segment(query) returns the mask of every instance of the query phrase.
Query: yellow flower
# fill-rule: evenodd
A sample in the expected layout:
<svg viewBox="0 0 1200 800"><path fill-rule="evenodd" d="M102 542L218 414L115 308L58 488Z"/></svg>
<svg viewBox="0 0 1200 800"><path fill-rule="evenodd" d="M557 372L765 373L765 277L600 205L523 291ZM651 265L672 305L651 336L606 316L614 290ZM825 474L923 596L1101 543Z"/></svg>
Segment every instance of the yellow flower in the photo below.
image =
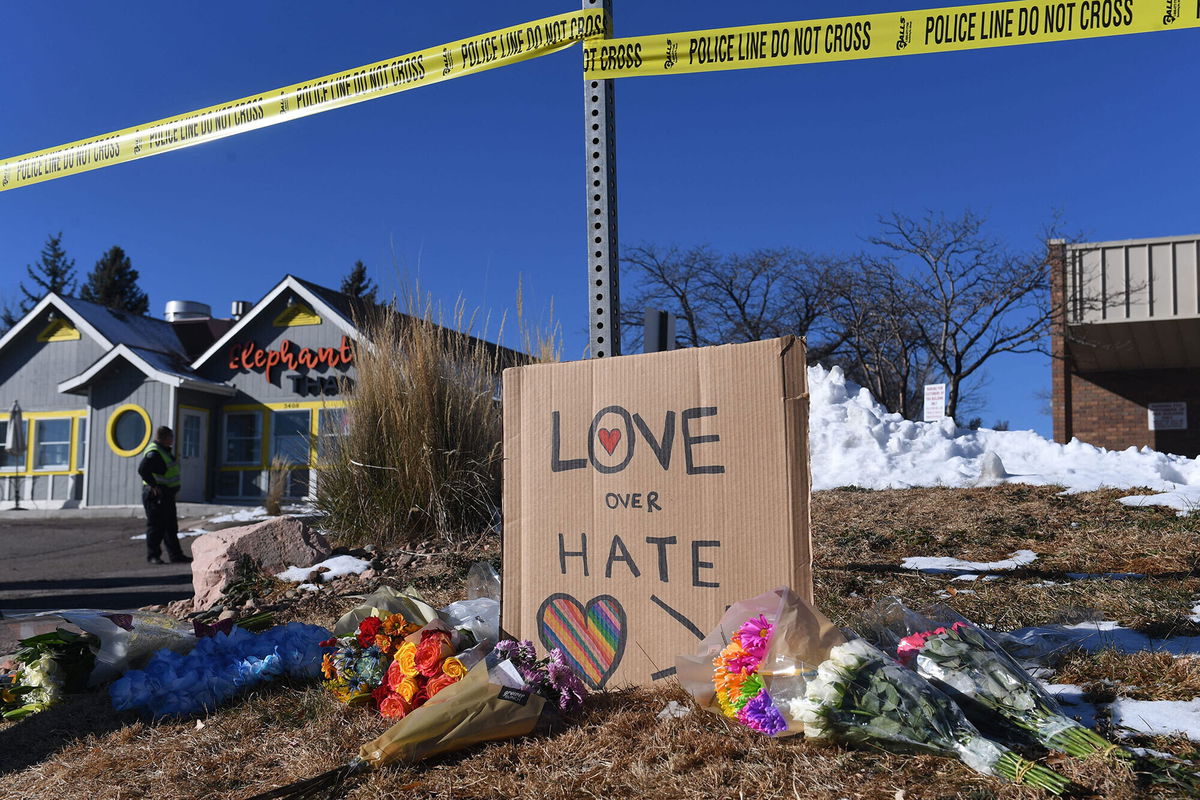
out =
<svg viewBox="0 0 1200 800"><path fill-rule="evenodd" d="M419 674L416 664L417 645L411 642L406 642L397 649L395 657L396 661L400 664L400 669L406 676L413 677Z"/></svg>
<svg viewBox="0 0 1200 800"><path fill-rule="evenodd" d="M406 703L412 703L414 697L421 687L415 677L405 676L401 681L396 688L396 693L402 697Z"/></svg>
<svg viewBox="0 0 1200 800"><path fill-rule="evenodd" d="M466 675L467 670L460 660L453 656L446 658L442 664L442 671L446 676L459 679Z"/></svg>

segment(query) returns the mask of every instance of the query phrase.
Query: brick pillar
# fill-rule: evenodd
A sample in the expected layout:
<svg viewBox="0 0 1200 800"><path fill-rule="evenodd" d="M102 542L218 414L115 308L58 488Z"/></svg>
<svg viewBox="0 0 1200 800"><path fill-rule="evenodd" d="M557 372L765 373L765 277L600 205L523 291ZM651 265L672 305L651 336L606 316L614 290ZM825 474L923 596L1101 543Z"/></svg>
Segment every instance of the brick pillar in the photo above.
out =
<svg viewBox="0 0 1200 800"><path fill-rule="evenodd" d="M1065 240L1056 239L1047 241L1047 267L1050 273L1050 301L1051 318L1050 322L1052 369L1051 405L1054 442L1067 443L1073 435L1072 380L1070 359L1067 345L1066 250Z"/></svg>

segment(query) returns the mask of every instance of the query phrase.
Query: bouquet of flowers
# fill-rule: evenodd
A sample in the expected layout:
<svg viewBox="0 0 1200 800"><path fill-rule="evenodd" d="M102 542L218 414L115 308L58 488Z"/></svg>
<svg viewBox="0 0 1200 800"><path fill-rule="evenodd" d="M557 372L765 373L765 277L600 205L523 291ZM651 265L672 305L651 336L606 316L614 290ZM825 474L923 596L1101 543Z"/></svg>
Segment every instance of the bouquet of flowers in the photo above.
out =
<svg viewBox="0 0 1200 800"><path fill-rule="evenodd" d="M329 630L316 626L291 623L254 634L234 626L229 633L219 632L201 639L185 656L166 648L156 652L141 670L129 670L110 686L110 696L116 710L140 710L153 716L185 715L213 709L245 689L283 677L312 678L318 676L322 660L321 641L329 637Z"/></svg>
<svg viewBox="0 0 1200 800"><path fill-rule="evenodd" d="M1141 757L1110 743L1089 728L1068 717L1054 698L986 632L947 608L934 609L934 614L950 624L942 625L905 607L896 597L884 601L876 612L879 639L895 643L897 661L917 672L955 700L972 720L982 726L1011 726L1046 748L1084 759L1096 753L1126 761L1146 764L1158 778L1200 792L1200 779L1170 763Z"/></svg>
<svg viewBox="0 0 1200 800"><path fill-rule="evenodd" d="M734 634L730 642L713 661L713 680L716 702L724 715L766 735L774 736L787 730L788 725L773 703L758 670L766 654L774 628L762 613L744 622Z"/></svg>
<svg viewBox="0 0 1200 800"><path fill-rule="evenodd" d="M775 737L803 732L810 738L869 744L958 758L977 771L1061 793L1069 785L1066 779L1045 768L1028 761L980 734L951 700L919 676L897 664L863 640L849 640L831 622L784 586L771 592L731 605L717 629L702 641L699 654L675 659L679 679L701 706Z"/></svg>
<svg viewBox="0 0 1200 800"><path fill-rule="evenodd" d="M398 650L406 643L405 639L420 630L421 626L409 621L399 613L385 616L365 616L354 631L340 638L331 638L321 642L321 646L337 648L323 656L321 670L326 686L338 700L348 704L378 704L377 691L384 686L389 666Z"/></svg>
<svg viewBox="0 0 1200 800"><path fill-rule="evenodd" d="M958 758L973 770L1060 794L1070 785L1067 779L1050 770L1020 757L1009 749L982 736L955 703L914 672L899 665L861 639L853 640L832 649L827 660L818 665L815 676L808 680L803 697L791 700L788 713L803 724L806 737L888 745L895 749L908 750Z"/></svg>
<svg viewBox="0 0 1200 800"><path fill-rule="evenodd" d="M469 631L451 629L438 619L423 625L410 621L401 613L362 617L353 633L321 643L337 649L323 658L322 671L328 689L340 700L348 704L364 704L378 709L382 716L395 719L403 718L441 691L462 679L473 665L483 658L486 648L477 644Z"/></svg>
<svg viewBox="0 0 1200 800"><path fill-rule="evenodd" d="M53 631L21 640L15 658L17 668L12 674L0 679L0 714L4 719L15 720L41 711L60 700L65 692L83 691L95 661L91 646L93 638L63 629Z"/></svg>
<svg viewBox="0 0 1200 800"><path fill-rule="evenodd" d="M539 660L532 642L506 640L478 659L462 679L438 691L423 704L413 709L382 735L362 746L356 759L325 773L256 795L249 800L295 800L329 796L359 773L400 761L413 762L482 742L522 736L532 732L548 709L567 712L580 709L588 691L568 665L562 653L556 650ZM482 653L490 646L485 641L470 651Z"/></svg>
<svg viewBox="0 0 1200 800"><path fill-rule="evenodd" d="M553 648L545 658L537 659L535 645L529 640L504 640L494 647L492 660L498 662L507 661L515 667L527 689L549 701L559 712L572 712L581 709L588 692L581 680L568 664L561 650Z"/></svg>

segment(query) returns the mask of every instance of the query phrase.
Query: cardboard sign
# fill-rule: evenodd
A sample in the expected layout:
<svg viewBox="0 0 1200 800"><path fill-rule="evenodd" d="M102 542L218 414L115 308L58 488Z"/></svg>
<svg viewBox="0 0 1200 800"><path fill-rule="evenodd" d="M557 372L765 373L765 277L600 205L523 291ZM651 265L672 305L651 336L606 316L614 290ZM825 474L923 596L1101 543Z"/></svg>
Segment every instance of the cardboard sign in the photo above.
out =
<svg viewBox="0 0 1200 800"><path fill-rule="evenodd" d="M1187 402L1161 402L1148 404L1148 429L1154 431L1163 430L1187 430Z"/></svg>
<svg viewBox="0 0 1200 800"><path fill-rule="evenodd" d="M504 374L504 568L502 626L511 634L562 651L593 689L625 683L647 684L673 675L675 655L691 654L731 604L785 583L806 600L812 600L805 358L801 340L791 337L754 343L507 369Z"/></svg>
<svg viewBox="0 0 1200 800"><path fill-rule="evenodd" d="M945 417L945 405L946 383L924 385L923 420L927 422L939 421Z"/></svg>

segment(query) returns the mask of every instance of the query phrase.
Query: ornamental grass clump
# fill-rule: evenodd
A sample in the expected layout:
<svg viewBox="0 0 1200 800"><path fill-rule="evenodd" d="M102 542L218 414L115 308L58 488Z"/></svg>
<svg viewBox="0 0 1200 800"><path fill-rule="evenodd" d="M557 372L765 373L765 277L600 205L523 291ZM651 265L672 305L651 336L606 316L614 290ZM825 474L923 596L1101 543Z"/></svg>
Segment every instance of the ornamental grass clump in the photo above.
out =
<svg viewBox="0 0 1200 800"><path fill-rule="evenodd" d="M488 530L498 521L501 492L501 441L500 372L522 360L519 354L469 335L475 320L457 303L449 326L444 325L441 313L429 299L407 302L408 313L400 313L393 304L358 321L363 334L356 348L357 376L346 398L343 434L322 437L316 505L329 516L325 524L349 543L414 544L433 537L457 545Z"/></svg>

